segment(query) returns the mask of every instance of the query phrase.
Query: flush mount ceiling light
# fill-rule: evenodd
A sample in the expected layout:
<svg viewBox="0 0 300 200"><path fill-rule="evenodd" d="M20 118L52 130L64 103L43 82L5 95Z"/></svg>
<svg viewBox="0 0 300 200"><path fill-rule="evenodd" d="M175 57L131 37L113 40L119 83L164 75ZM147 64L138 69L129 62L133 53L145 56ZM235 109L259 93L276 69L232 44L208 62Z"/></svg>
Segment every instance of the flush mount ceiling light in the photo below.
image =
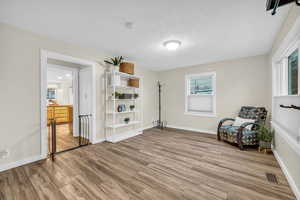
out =
<svg viewBox="0 0 300 200"><path fill-rule="evenodd" d="M163 46L167 48L167 50L172 51L173 51L179 48L181 44L181 42L177 40L170 40L165 42L164 41Z"/></svg>

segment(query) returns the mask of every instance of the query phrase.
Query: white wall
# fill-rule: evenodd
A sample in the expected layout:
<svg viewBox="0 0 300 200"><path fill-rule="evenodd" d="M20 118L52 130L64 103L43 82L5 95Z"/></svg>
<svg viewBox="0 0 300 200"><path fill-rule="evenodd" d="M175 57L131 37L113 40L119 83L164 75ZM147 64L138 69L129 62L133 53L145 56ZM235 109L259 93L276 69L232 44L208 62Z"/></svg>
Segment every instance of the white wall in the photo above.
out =
<svg viewBox="0 0 300 200"><path fill-rule="evenodd" d="M284 171L287 175L290 184L298 199L300 199L300 153L299 148L295 148L295 145L300 145L300 143L296 144L291 141L295 139L298 133L300 126L299 120L300 118L300 111L280 109L279 106L280 104L289 105L291 104L298 105L300 104L300 97L295 97L281 97L275 98L273 103L274 108L274 112L272 116L272 120L278 125L279 125L280 129L276 128L275 139L275 143L274 147L277 157L281 162ZM280 47L287 38L289 32L291 31L297 20L300 20L300 7L293 6L290 11L288 16L279 33L273 46L270 56L269 67L271 73L272 67L272 58L280 48ZM287 136L292 136L290 141ZM272 98L271 94L268 98Z"/></svg>
<svg viewBox="0 0 300 200"><path fill-rule="evenodd" d="M165 71L159 74L160 79L164 85L163 88L163 119L167 120L169 125L175 127L181 127L191 129L195 129L200 131L216 133L217 126L220 120L226 117L232 117L237 116L241 106L265 106L270 112L271 104L269 97L271 93L271 88L267 56L257 56L255 57L251 57L232 60L208 64L186 67L173 70ZM217 117L206 117L187 115L184 114L185 104L185 74L198 74L203 72L216 72L216 103Z"/></svg>
<svg viewBox="0 0 300 200"><path fill-rule="evenodd" d="M0 23L0 89L1 93L0 104L1 115L0 116L0 132L1 136L0 145L0 151L9 150L9 157L0 160L0 171L23 161L31 161L38 157L41 153L40 134L40 50L44 49L72 56L102 63L105 55L93 49L88 49L43 37L11 26ZM152 90L155 86L157 80L156 73L145 69L139 68L137 65L136 69L137 73L145 77L144 84L144 102L145 108L143 125L147 126L152 123L151 119L156 118L155 114L155 97ZM104 109L103 76L104 68L99 64L96 73L97 83L97 114L96 118L98 126L97 129L97 139L104 139Z"/></svg>

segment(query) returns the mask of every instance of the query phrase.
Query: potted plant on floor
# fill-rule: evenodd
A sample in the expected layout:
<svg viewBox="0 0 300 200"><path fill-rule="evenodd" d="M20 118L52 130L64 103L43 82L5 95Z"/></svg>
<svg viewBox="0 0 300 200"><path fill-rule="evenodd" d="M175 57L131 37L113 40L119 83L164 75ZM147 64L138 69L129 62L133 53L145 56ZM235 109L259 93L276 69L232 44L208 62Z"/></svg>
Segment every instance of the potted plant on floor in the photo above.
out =
<svg viewBox="0 0 300 200"><path fill-rule="evenodd" d="M265 124L261 124L259 129L258 131L259 147L259 151L264 150L265 150L266 153L266 149L267 150L271 149L271 147L275 131L271 128L266 126Z"/></svg>
<svg viewBox="0 0 300 200"><path fill-rule="evenodd" d="M119 58L119 56L117 57L107 59L109 60L104 60L104 62L110 65L113 65L115 71L119 72L120 65L124 59L121 55Z"/></svg>

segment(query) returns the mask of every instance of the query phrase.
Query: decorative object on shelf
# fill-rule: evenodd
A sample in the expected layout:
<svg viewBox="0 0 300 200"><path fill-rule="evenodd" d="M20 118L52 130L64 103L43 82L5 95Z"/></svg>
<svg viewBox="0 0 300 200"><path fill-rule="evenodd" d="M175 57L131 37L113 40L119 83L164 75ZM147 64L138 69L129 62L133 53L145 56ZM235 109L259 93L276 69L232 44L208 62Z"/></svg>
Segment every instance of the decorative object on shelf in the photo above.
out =
<svg viewBox="0 0 300 200"><path fill-rule="evenodd" d="M114 99L119 99L122 94L118 92L114 92L116 93L112 93L112 97L116 98Z"/></svg>
<svg viewBox="0 0 300 200"><path fill-rule="evenodd" d="M134 111L135 107L135 105L130 105L130 111Z"/></svg>
<svg viewBox="0 0 300 200"><path fill-rule="evenodd" d="M132 99L132 95L134 94L126 93L122 93L121 95L120 93L119 99Z"/></svg>
<svg viewBox="0 0 300 200"><path fill-rule="evenodd" d="M268 127L264 124L260 124L258 131L259 147L259 152L264 151L265 154L268 150L271 150L271 147L273 139L275 133L276 132L269 127Z"/></svg>
<svg viewBox="0 0 300 200"><path fill-rule="evenodd" d="M130 119L129 117L128 117L124 119L124 121L127 125L129 123Z"/></svg>
<svg viewBox="0 0 300 200"><path fill-rule="evenodd" d="M134 64L132 63L127 62L123 62L121 63L120 64L120 72L123 72L129 74L134 75Z"/></svg>
<svg viewBox="0 0 300 200"><path fill-rule="evenodd" d="M139 94L137 93L134 94L134 99L137 99L139 96Z"/></svg>
<svg viewBox="0 0 300 200"><path fill-rule="evenodd" d="M135 79L129 79L128 84L130 87L140 88L139 87L139 79L137 78L133 78Z"/></svg>
<svg viewBox="0 0 300 200"><path fill-rule="evenodd" d="M126 110L126 105L124 104L120 104L119 106L118 104L117 111L120 112L125 112Z"/></svg>
<svg viewBox="0 0 300 200"><path fill-rule="evenodd" d="M124 59L122 56L118 56L118 57L111 58L107 60L104 60L105 63L112 65L115 67L115 71L120 71L120 65Z"/></svg>
<svg viewBox="0 0 300 200"><path fill-rule="evenodd" d="M117 110L118 112L122 112L122 106L120 105L118 105Z"/></svg>
<svg viewBox="0 0 300 200"><path fill-rule="evenodd" d="M122 104L122 112L125 112L126 110L126 105L124 104Z"/></svg>

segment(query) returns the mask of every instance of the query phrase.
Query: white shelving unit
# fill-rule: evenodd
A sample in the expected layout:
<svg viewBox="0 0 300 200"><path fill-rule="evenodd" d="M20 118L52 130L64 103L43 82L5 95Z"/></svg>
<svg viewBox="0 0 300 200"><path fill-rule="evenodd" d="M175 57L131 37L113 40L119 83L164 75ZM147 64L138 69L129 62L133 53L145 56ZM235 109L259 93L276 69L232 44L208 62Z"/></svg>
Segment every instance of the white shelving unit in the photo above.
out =
<svg viewBox="0 0 300 200"><path fill-rule="evenodd" d="M141 77L124 73L115 71L114 70L111 72L107 72L105 77L106 81L106 104L105 102L106 107L105 126L106 124L105 130L106 140L112 142L117 142L127 138L135 136L142 133L142 118L143 114L142 103L142 79ZM133 94L131 95L138 94L139 96L138 98L124 99L116 99L114 94L116 92L120 93ZM128 79L139 79L139 88L132 87L128 86ZM118 113L118 106L122 104L126 105L125 106L126 110ZM130 110L129 105L134 105L136 109ZM126 118L130 118L130 121L127 123L123 120Z"/></svg>

